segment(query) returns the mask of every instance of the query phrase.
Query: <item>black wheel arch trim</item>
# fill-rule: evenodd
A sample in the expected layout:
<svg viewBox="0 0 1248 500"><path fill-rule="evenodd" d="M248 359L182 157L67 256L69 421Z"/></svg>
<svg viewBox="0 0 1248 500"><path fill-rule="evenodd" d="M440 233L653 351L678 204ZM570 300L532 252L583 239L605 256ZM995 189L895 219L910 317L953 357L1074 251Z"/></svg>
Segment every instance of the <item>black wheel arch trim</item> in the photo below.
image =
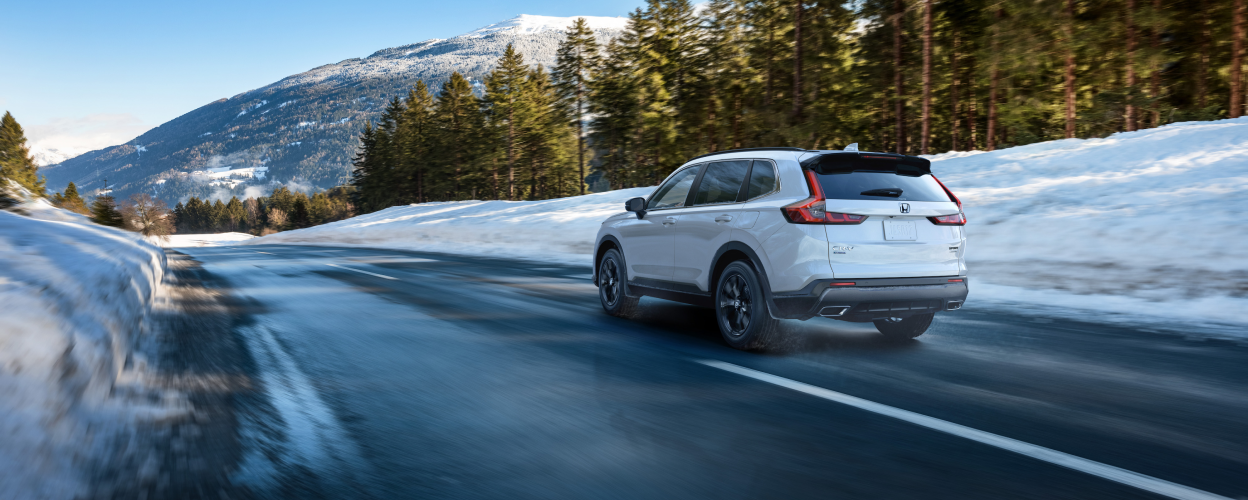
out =
<svg viewBox="0 0 1248 500"><path fill-rule="evenodd" d="M716 252L711 262L711 274L708 278L708 288L714 298L714 292L721 270L730 262L725 262L721 265L723 255L731 251L738 251L746 255L750 264L757 273L768 308L768 312L773 318L783 319L775 315L776 308L774 304L772 291L766 270L756 252L744 242L734 240L723 244Z"/></svg>
<svg viewBox="0 0 1248 500"><path fill-rule="evenodd" d="M599 240L595 246L594 255L594 264L592 270L592 282L595 286L599 285L599 276L598 272L603 256L607 251L604 247L604 243L610 242L619 254L621 261L621 285L624 296L629 297L636 297L629 287L626 258L623 251L623 247L617 238L611 235L606 235Z"/></svg>

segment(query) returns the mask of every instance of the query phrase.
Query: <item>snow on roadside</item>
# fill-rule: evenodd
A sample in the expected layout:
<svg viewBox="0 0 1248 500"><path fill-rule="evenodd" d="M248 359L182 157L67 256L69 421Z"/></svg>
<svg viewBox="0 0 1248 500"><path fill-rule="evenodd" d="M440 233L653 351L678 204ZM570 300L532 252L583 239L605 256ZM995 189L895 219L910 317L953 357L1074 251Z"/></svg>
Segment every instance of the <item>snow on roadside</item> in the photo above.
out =
<svg viewBox="0 0 1248 500"><path fill-rule="evenodd" d="M1050 306L1076 312L1082 319L1135 318L1204 324L1248 338L1248 229L1248 118L1181 123L1099 139L1051 141L990 152L953 152L932 156L934 173L964 201L968 220L968 263L973 281L969 308L977 301L998 306ZM603 218L620 211L627 198L648 195L653 188L640 188L535 202L472 201L399 206L331 224L259 238L248 242L377 247L524 258L542 261L590 264L593 239Z"/></svg>
<svg viewBox="0 0 1248 500"><path fill-rule="evenodd" d="M161 297L166 260L162 251L133 234L88 223L84 218L35 201L16 207L24 215L0 210L0 437L0 498L75 498L89 493L89 471L108 460L119 439L125 440L136 419L167 417L179 410L146 401L152 393L143 389L141 381L146 360L133 350L144 334L153 303Z"/></svg>
<svg viewBox="0 0 1248 500"><path fill-rule="evenodd" d="M284 232L250 240L246 244L280 243L341 246L378 247L486 256L522 258L550 262L592 265L591 255L598 227L606 217L622 211L623 203L629 198L648 195L654 188L644 187L541 201L467 201L430 203L392 207L381 211L306 229Z"/></svg>
<svg viewBox="0 0 1248 500"><path fill-rule="evenodd" d="M153 244L164 248L205 247L238 244L256 237L245 233L229 232L227 233L201 234L176 234L165 237L148 237L148 241Z"/></svg>

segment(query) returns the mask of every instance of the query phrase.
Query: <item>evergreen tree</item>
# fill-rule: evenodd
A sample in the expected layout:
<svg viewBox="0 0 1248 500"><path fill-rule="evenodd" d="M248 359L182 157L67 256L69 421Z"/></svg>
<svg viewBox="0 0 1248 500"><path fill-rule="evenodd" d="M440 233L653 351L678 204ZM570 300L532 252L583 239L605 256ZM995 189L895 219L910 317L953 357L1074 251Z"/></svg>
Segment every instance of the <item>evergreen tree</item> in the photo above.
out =
<svg viewBox="0 0 1248 500"><path fill-rule="evenodd" d="M104 195L96 197L91 206L91 215L90 220L97 224L114 227L121 228L125 227L125 222L122 215L117 209L115 201L112 196Z"/></svg>
<svg viewBox="0 0 1248 500"><path fill-rule="evenodd" d="M0 184L10 180L25 188L36 196L45 197L44 180L37 175L37 167L30 155L23 129L10 112L6 112L0 120Z"/></svg>
<svg viewBox="0 0 1248 500"><path fill-rule="evenodd" d="M577 18L573 25L566 30L566 38L561 42L557 53L556 64L550 74L559 97L558 103L571 118L576 127L577 147L577 174L581 182L578 183L578 194L585 194L585 184L586 149L584 128L591 70L599 65L599 50L596 37L584 18Z"/></svg>
<svg viewBox="0 0 1248 500"><path fill-rule="evenodd" d="M465 192L465 174L473 170L475 157L476 145L482 125L482 118L478 99L473 93L471 83L461 74L455 71L449 80L445 83L434 107L434 119L437 124L436 148L440 153L434 165L442 181L436 186L436 192L443 194L441 199L461 199Z"/></svg>
<svg viewBox="0 0 1248 500"><path fill-rule="evenodd" d="M516 160L520 129L526 125L523 121L535 111L525 107L528 102L525 95L528 70L520 53L514 49L513 44L508 44L505 52L495 68L486 78L486 91L483 106L490 120L490 127L485 131L488 137L501 142L505 153L507 174L506 200L516 200Z"/></svg>

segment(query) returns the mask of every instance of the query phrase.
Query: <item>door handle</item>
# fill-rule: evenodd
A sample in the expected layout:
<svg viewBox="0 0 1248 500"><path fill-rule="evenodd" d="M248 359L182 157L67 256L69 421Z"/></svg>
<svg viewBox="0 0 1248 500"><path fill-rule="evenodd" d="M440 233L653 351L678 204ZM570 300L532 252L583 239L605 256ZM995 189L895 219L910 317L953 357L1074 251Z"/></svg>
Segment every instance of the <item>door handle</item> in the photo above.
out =
<svg viewBox="0 0 1248 500"><path fill-rule="evenodd" d="M731 221L733 217L729 215L721 215L713 219L717 222L727 222Z"/></svg>
<svg viewBox="0 0 1248 500"><path fill-rule="evenodd" d="M666 217L663 221L663 225L667 226L668 225L674 225L677 221L678 220L674 217Z"/></svg>

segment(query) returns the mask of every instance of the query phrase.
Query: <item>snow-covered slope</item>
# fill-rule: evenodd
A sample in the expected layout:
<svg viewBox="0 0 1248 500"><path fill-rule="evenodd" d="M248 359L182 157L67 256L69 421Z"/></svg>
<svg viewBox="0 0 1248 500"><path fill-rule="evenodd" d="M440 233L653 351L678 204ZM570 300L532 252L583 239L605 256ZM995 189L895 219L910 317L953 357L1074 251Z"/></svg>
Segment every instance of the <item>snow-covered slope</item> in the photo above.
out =
<svg viewBox="0 0 1248 500"><path fill-rule="evenodd" d="M130 233L91 224L82 218L38 201L19 207L28 216L0 210L0 452L0 498L78 498L87 496L88 471L99 467L137 418L166 415L168 410L147 402L149 392L141 388L139 380L145 362L133 349L144 333L153 302L161 295L165 264L163 252Z"/></svg>
<svg viewBox="0 0 1248 500"><path fill-rule="evenodd" d="M35 163L38 167L42 167L59 164L67 160L76 157L84 152L71 148L48 148L36 146L30 149L30 153Z"/></svg>
<svg viewBox="0 0 1248 500"><path fill-rule="evenodd" d="M955 152L933 156L933 171L965 202L968 219L968 263L973 280L971 302L1020 303L1082 309L1099 318L1154 316L1221 325L1248 325L1248 229L1248 118L1230 120L1182 123L1100 139L1054 141L990 152ZM627 198L649 194L650 187L538 202L458 202L402 206L332 224L260 238L251 242L370 246L519 257L548 261L589 263L593 240L601 220L620 209Z"/></svg>
<svg viewBox="0 0 1248 500"><path fill-rule="evenodd" d="M419 75L427 80L442 80L453 71L458 71L471 77L483 74L501 57L504 47L510 43L531 63L545 64L548 68L553 63L557 44L563 37L564 30L574 22L577 17L556 17L529 15L520 16L447 39L432 39L408 45L381 50L365 58L355 58L315 68L253 91L248 94L292 87L352 81L394 75L409 78L413 75ZM584 16L588 23L598 37L604 40L615 37L624 29L627 18L598 17Z"/></svg>

